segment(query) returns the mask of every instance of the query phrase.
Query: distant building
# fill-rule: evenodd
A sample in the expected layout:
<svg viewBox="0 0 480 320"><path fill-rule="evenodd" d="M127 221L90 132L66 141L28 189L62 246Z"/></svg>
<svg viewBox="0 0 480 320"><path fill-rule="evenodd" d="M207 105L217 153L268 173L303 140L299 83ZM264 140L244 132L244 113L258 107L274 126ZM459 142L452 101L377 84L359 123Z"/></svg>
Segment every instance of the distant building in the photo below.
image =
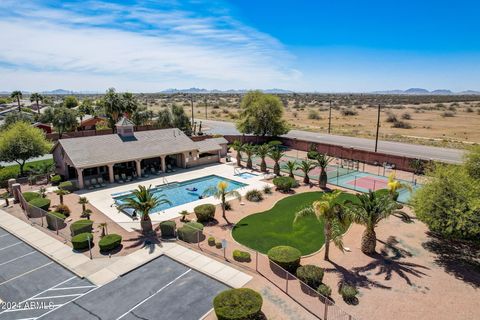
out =
<svg viewBox="0 0 480 320"><path fill-rule="evenodd" d="M41 129L46 133L52 133L52 128L50 124L40 123L42 122L36 122L31 125L37 128Z"/></svg>
<svg viewBox="0 0 480 320"><path fill-rule="evenodd" d="M101 122L105 122L108 120L104 117L98 116L93 116L89 117L86 117L88 118L82 120L79 125L78 128L79 131L92 130L96 130L96 127L97 123Z"/></svg>

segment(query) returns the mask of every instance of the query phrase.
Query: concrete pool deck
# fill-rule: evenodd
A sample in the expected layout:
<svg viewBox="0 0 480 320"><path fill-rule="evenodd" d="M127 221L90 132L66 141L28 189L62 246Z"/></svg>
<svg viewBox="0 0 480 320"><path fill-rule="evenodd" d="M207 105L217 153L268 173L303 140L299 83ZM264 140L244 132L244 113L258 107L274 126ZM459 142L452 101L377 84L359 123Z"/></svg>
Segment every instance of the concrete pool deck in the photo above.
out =
<svg viewBox="0 0 480 320"><path fill-rule="evenodd" d="M112 195L124 193L135 189L140 185L153 187L167 183L180 182L200 178L211 175L215 175L248 185L237 190L243 197L249 190L256 189L262 190L267 185L273 187L273 186L261 180L265 178L262 174L256 173L247 179L238 176L238 172L251 172L243 169L237 172L233 163L229 164L219 164L193 168L189 169L180 169L176 172L164 174L147 179L143 179L123 184L108 185L107 187L96 190L83 190L76 193L87 198L91 204L104 214L114 221L128 232L140 229L140 224L139 220L134 220L126 214L117 210ZM216 199L213 196L170 208L150 215L153 222L157 223L179 217L179 212L185 210L189 212L193 212L193 208L201 204L211 203L215 205L220 204L220 200Z"/></svg>

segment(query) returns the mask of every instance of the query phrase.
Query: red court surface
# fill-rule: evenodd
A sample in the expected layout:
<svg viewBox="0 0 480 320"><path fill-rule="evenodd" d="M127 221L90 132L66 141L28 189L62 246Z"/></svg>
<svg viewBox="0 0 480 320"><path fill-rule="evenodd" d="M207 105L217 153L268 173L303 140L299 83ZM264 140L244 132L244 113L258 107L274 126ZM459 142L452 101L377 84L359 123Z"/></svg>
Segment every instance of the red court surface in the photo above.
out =
<svg viewBox="0 0 480 320"><path fill-rule="evenodd" d="M369 190L374 190L385 189L387 186L388 180L386 179L370 177L360 177L353 180L346 182L346 184L350 185L357 188L361 188Z"/></svg>

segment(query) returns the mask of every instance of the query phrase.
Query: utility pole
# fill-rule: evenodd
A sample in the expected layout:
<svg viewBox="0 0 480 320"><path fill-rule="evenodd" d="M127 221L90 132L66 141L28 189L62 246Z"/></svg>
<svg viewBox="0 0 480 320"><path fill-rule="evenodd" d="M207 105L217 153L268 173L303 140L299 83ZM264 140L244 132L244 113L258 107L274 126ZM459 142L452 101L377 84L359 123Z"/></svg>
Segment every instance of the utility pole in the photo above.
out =
<svg viewBox="0 0 480 320"><path fill-rule="evenodd" d="M381 105L379 104L378 106L377 121L376 135L375 146L375 152L377 152L378 146L379 126L380 128L380 117Z"/></svg>
<svg viewBox="0 0 480 320"><path fill-rule="evenodd" d="M193 130L194 124L194 109L193 98L193 94L190 95L191 105L191 126Z"/></svg>
<svg viewBox="0 0 480 320"><path fill-rule="evenodd" d="M205 117L206 121L208 118L208 114L207 107L208 103L207 105L208 102L207 97L204 97L205 111Z"/></svg>
<svg viewBox="0 0 480 320"><path fill-rule="evenodd" d="M329 117L328 130L328 134L332 133L331 132L331 116L332 102L330 98L329 105Z"/></svg>

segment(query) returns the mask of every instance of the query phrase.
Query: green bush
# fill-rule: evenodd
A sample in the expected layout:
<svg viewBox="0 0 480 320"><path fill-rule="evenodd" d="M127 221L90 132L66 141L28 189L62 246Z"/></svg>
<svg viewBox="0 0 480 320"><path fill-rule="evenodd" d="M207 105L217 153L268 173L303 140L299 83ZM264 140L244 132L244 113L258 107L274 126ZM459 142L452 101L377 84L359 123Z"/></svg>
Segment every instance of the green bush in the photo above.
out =
<svg viewBox="0 0 480 320"><path fill-rule="evenodd" d="M263 192L266 194L270 194L272 193L272 189L269 185L265 185L263 189Z"/></svg>
<svg viewBox="0 0 480 320"><path fill-rule="evenodd" d="M300 264L301 253L298 249L288 246L277 246L270 249L267 253L270 260L283 268L294 275Z"/></svg>
<svg viewBox="0 0 480 320"><path fill-rule="evenodd" d="M235 261L242 262L249 262L251 261L251 257L250 253L244 251L238 250L234 250L233 253L233 258Z"/></svg>
<svg viewBox="0 0 480 320"><path fill-rule="evenodd" d="M250 320L259 319L261 316L261 310L263 302L261 295L257 292L248 288L241 288L239 289L231 289L222 292L215 297L213 302L214 310L218 320Z"/></svg>
<svg viewBox="0 0 480 320"><path fill-rule="evenodd" d="M0 188L6 188L8 185L8 180L11 179L16 179L19 174L19 170L18 166L8 166L10 167L5 167L0 169Z"/></svg>
<svg viewBox="0 0 480 320"><path fill-rule="evenodd" d="M319 152L314 150L310 150L309 152L308 150L307 157L308 159L313 160L317 159L319 155Z"/></svg>
<svg viewBox="0 0 480 320"><path fill-rule="evenodd" d="M34 192L23 192L22 194L25 200L25 201L29 202L35 198L39 198L41 196L40 193Z"/></svg>
<svg viewBox="0 0 480 320"><path fill-rule="evenodd" d="M317 289L317 292L323 296L326 297L330 297L331 295L332 290L331 289L328 285L321 283Z"/></svg>
<svg viewBox="0 0 480 320"><path fill-rule="evenodd" d="M301 266L296 270L296 274L297 278L312 288L317 288L322 282L324 274L324 270L321 268L315 265L304 265L306 266Z"/></svg>
<svg viewBox="0 0 480 320"><path fill-rule="evenodd" d="M88 244L89 240L92 246L93 244L93 235L88 232L84 232L86 233L81 233L76 235L72 237L71 241L72 245L75 250L81 250L85 249L89 247L89 242Z"/></svg>
<svg viewBox="0 0 480 320"><path fill-rule="evenodd" d="M292 188L296 187L298 185L297 181L293 178L286 176L282 177L277 177L272 180L273 183L279 191L286 192L290 192Z"/></svg>
<svg viewBox="0 0 480 320"><path fill-rule="evenodd" d="M63 181L65 182L61 182L58 187L61 189L63 189L72 192L76 189L74 185L71 181Z"/></svg>
<svg viewBox="0 0 480 320"><path fill-rule="evenodd" d="M187 223L186 223L181 227L177 230L178 238L183 241L191 243L196 243L199 239L200 241L202 240L203 232L203 226L201 223L193 222L189 222Z"/></svg>
<svg viewBox="0 0 480 320"><path fill-rule="evenodd" d="M356 299L356 295L359 293L356 287L353 286L346 283L344 283L340 286L339 291L340 295L341 295L344 300L344 301L349 303L354 301Z"/></svg>
<svg viewBox="0 0 480 320"><path fill-rule="evenodd" d="M212 204L205 204L194 207L194 211L198 222L207 222L213 220L215 213L215 206Z"/></svg>
<svg viewBox="0 0 480 320"><path fill-rule="evenodd" d="M66 216L67 217L69 217L71 212L70 208L67 205L63 204L64 205L60 204L56 206L55 211L56 211Z"/></svg>
<svg viewBox="0 0 480 320"><path fill-rule="evenodd" d="M208 245L211 246L215 246L216 242L216 241L215 237L212 237L212 236L208 238Z"/></svg>
<svg viewBox="0 0 480 320"><path fill-rule="evenodd" d="M176 232L175 234L176 229L176 225L175 221L164 221L160 223L160 227L161 235L163 238L171 238L176 236Z"/></svg>
<svg viewBox="0 0 480 320"><path fill-rule="evenodd" d="M263 200L263 196L261 192L258 190L254 189L248 191L245 196L248 201L255 202L259 202Z"/></svg>
<svg viewBox="0 0 480 320"><path fill-rule="evenodd" d="M230 202L226 202L225 205L225 210L228 211L232 210L232 206Z"/></svg>
<svg viewBox="0 0 480 320"><path fill-rule="evenodd" d="M93 229L93 220L84 219L83 220L79 220L74 222L70 225L71 235L74 236L83 233L91 233Z"/></svg>
<svg viewBox="0 0 480 320"><path fill-rule="evenodd" d="M59 185L59 183L60 183L62 179L60 175L53 175L55 176L51 177L50 181L52 184L52 185L56 186L54 185Z"/></svg>
<svg viewBox="0 0 480 320"><path fill-rule="evenodd" d="M28 202L31 205L35 207L37 207L46 211L48 211L50 206L50 199L46 198L36 197L38 198L34 198Z"/></svg>
<svg viewBox="0 0 480 320"><path fill-rule="evenodd" d="M108 234L103 237L99 242L100 251L110 251L120 246L122 241L122 237L120 235L116 234Z"/></svg>
<svg viewBox="0 0 480 320"><path fill-rule="evenodd" d="M217 249L221 249L222 247L222 242L221 241L217 241L215 242L215 246Z"/></svg>

